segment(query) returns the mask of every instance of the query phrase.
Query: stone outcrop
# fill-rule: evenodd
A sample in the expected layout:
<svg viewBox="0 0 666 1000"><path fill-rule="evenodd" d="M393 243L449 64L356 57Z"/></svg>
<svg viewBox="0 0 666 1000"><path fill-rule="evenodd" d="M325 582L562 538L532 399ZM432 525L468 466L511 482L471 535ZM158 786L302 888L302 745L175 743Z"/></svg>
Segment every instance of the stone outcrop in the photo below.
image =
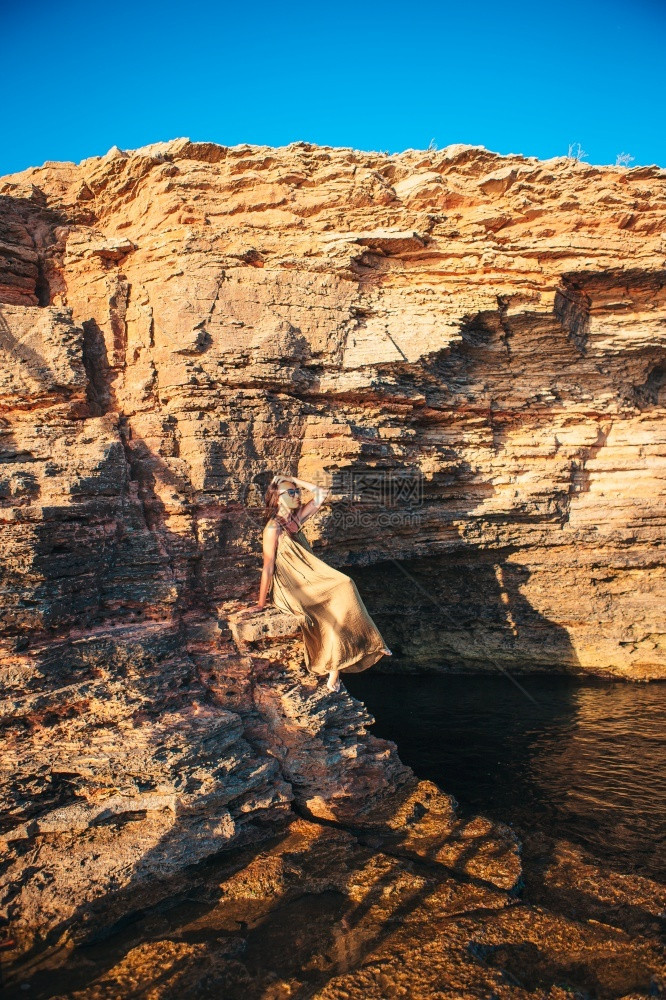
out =
<svg viewBox="0 0 666 1000"><path fill-rule="evenodd" d="M658 942L659 914L666 902L663 888L639 877L600 871L569 844L544 852L544 843L530 846L536 902L523 902L513 831L479 817L464 822L457 817L451 801L429 782L393 796L388 810L376 812L374 825L360 829L295 817L283 834L170 877L168 896L156 902L154 890L144 892L139 905L102 932L89 932L85 947L63 948L10 972L4 987L7 1000L22 998L27 984L35 1000L83 1000L140 995L164 998L221 996L228 1000L297 996L382 1000L394 996L432 998L495 997L499 1000L557 1000L597 996L645 1000L662 994L665 985L663 951Z"/></svg>
<svg viewBox="0 0 666 1000"><path fill-rule="evenodd" d="M5 503L22 513L10 523L22 568L9 582L10 601L29 586L30 553L39 552L40 573L52 582L14 619L13 628L74 619L127 615L149 602L155 614L248 595L256 585L258 507L268 471L283 470L339 485L332 504L309 530L331 563L372 568L372 581L382 580L374 609L402 654L389 667L559 669L645 679L664 676L664 407L666 403L666 173L658 167L596 168L565 157L544 161L464 146L389 156L296 143L282 149L193 143L183 139L74 163L51 163L2 179L1 292L6 447L14 457L4 485ZM353 490L350 476L367 473L419 481L405 502ZM425 610L421 592L399 575L391 559L401 560L436 601ZM94 532L73 515L89 497L94 507ZM132 546L111 526L132 523Z"/></svg>
<svg viewBox="0 0 666 1000"><path fill-rule="evenodd" d="M333 484L332 500L306 528L317 552L353 574L395 656L377 669L562 670L644 680L666 676L664 527L666 464L666 172L658 168L594 168L567 158L542 161L465 146L389 155L308 145L226 147L180 139L73 163L51 163L0 179L0 506L2 517L0 656L5 741L2 834L8 860L0 905L22 955L120 917L137 894L168 894L173 873L220 850L270 839L294 821L368 827L417 786L392 745L369 734L371 716L348 694L330 695L303 670L296 624L273 613L247 623L239 612L257 593L260 565L260 500L275 471Z"/></svg>

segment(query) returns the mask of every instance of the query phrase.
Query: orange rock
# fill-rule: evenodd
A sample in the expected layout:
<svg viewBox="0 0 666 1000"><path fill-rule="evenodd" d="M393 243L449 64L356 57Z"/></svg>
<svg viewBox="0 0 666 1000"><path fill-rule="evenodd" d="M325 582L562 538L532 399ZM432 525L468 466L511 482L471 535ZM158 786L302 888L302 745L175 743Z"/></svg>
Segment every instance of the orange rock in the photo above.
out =
<svg viewBox="0 0 666 1000"><path fill-rule="evenodd" d="M112 889L118 912L160 876L221 849L259 840L285 827L295 807L312 821L367 826L373 814L394 810L414 779L391 744L368 735L369 715L344 694L332 699L304 674L292 623L238 625L237 612L257 596L260 566L261 496L276 469L340 486L307 531L330 562L351 567L387 640L403 650L380 668L562 670L644 680L666 676L664 528L666 457L664 209L666 172L659 168L591 167L563 156L546 161L461 145L389 155L295 143L285 147L223 146L183 138L73 163L49 163L0 179L0 399L3 715L6 731L8 865L3 898L22 945L104 917L102 901ZM498 885L511 885L517 869L511 849L497 861ZM426 824L409 840L414 851L431 836ZM446 842L437 856L453 864L458 847ZM36 869L25 862L26 839L40 858Z"/></svg>

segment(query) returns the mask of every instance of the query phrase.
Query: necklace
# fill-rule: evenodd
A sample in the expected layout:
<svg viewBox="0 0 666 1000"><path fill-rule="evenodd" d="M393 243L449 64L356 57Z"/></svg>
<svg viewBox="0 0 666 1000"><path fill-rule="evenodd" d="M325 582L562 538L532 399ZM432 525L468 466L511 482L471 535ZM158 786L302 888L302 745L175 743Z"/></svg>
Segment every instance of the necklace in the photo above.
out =
<svg viewBox="0 0 666 1000"><path fill-rule="evenodd" d="M278 516L278 520L282 523L286 530L291 534L296 534L300 529L300 525L298 521L292 521L293 514L290 511L289 517L286 521L282 516Z"/></svg>

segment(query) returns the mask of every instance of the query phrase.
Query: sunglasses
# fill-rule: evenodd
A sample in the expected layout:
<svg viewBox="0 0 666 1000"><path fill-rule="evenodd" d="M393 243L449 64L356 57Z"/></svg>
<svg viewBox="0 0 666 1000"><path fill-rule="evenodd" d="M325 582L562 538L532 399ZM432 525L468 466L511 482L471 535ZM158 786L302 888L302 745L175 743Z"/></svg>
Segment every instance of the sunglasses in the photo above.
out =
<svg viewBox="0 0 666 1000"><path fill-rule="evenodd" d="M300 489L296 488L291 488L286 490L280 491L279 495L286 493L293 497L300 494Z"/></svg>

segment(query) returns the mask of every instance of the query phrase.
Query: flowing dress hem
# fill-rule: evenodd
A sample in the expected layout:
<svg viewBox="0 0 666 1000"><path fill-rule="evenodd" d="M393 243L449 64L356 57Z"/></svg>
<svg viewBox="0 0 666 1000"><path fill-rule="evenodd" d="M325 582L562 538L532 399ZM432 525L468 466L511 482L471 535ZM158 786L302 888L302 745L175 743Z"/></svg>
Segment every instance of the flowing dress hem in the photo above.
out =
<svg viewBox="0 0 666 1000"><path fill-rule="evenodd" d="M337 665L337 669L340 674L345 673L350 673L361 672L373 666L381 657L385 655L384 650L385 646L380 648L369 650L357 658L342 665ZM311 674L318 676L327 676L332 668L328 667L321 671L314 670L306 664L307 668Z"/></svg>
<svg viewBox="0 0 666 1000"><path fill-rule="evenodd" d="M354 663L347 666L342 666L338 668L340 673L349 672L347 673L361 672L369 668L385 655L384 650L384 646L378 650L370 651Z"/></svg>

